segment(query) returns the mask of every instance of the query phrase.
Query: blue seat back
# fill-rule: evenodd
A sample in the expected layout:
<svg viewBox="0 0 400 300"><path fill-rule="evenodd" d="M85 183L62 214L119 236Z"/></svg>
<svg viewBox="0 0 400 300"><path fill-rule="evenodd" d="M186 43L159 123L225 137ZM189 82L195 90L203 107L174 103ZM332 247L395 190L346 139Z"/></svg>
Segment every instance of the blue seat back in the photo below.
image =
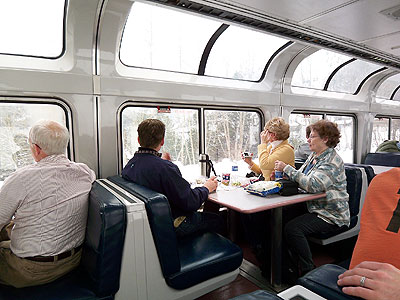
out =
<svg viewBox="0 0 400 300"><path fill-rule="evenodd" d="M90 194L86 235L81 262L81 266L86 272L90 282L91 287L97 296L106 296L115 294L119 288L122 254L124 244L126 227L126 208L116 197L98 183L94 182Z"/></svg>
<svg viewBox="0 0 400 300"><path fill-rule="evenodd" d="M145 203L145 204L150 226L155 243L163 274L165 278L181 270L176 234L174 229L172 216L168 200L165 196L149 189L145 187L126 180L119 176L113 176L108 178L108 180L122 187L137 198Z"/></svg>
<svg viewBox="0 0 400 300"><path fill-rule="evenodd" d="M378 153L368 153L366 157L365 156L364 164L369 165L376 165L385 166L400 167L400 153L380 152L376 152Z"/></svg>
<svg viewBox="0 0 400 300"><path fill-rule="evenodd" d="M369 165L361 164L354 164L346 163L345 166L354 167L364 168L367 178L368 185L369 185L371 181L375 176L376 175L373 168Z"/></svg>
<svg viewBox="0 0 400 300"><path fill-rule="evenodd" d="M362 173L360 169L355 167L345 166L346 179L347 183L347 191L349 195L349 206L351 221L350 227L356 226L357 221L357 217L359 213L360 201L361 194L362 188Z"/></svg>

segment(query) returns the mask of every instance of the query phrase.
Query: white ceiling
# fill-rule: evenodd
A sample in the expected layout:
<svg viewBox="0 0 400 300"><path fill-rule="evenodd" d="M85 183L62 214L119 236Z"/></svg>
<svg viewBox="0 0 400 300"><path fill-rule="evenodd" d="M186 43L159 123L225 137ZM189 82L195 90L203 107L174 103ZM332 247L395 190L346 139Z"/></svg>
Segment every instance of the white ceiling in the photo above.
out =
<svg viewBox="0 0 400 300"><path fill-rule="evenodd" d="M347 41L350 40L360 45L365 45L393 55L400 59L400 11L397 12L399 19L390 18L381 12L394 7L400 10L400 0L354 0L350 1L338 0L242 0L217 0L216 2L237 6L250 11L260 12L266 15L330 34L338 37Z"/></svg>

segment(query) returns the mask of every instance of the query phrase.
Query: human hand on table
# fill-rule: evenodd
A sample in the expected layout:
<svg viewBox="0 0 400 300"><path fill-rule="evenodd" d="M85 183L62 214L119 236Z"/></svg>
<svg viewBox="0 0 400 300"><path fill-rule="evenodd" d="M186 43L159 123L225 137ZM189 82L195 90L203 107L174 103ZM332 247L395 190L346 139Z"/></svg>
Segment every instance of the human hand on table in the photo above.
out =
<svg viewBox="0 0 400 300"><path fill-rule="evenodd" d="M338 277L338 285L343 287L343 292L349 295L364 298L362 299L370 300L374 299L385 300L399 299L400 295L400 270L390 264L385 263L364 261L352 269L345 272Z"/></svg>
<svg viewBox="0 0 400 300"><path fill-rule="evenodd" d="M204 188L205 187L209 190L209 194L210 193L216 190L216 189L218 185L217 177L216 176L212 176L211 178L207 180L204 184Z"/></svg>

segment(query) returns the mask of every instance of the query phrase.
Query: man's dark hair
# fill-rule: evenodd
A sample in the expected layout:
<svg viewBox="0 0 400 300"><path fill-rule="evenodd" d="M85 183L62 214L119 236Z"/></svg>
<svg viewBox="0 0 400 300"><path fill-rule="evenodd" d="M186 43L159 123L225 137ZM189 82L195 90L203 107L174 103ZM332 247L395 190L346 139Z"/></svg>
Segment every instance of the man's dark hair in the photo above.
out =
<svg viewBox="0 0 400 300"><path fill-rule="evenodd" d="M164 137L165 133L165 124L159 120L155 119L146 119L140 123L137 130L140 143L141 147L154 149L158 147Z"/></svg>

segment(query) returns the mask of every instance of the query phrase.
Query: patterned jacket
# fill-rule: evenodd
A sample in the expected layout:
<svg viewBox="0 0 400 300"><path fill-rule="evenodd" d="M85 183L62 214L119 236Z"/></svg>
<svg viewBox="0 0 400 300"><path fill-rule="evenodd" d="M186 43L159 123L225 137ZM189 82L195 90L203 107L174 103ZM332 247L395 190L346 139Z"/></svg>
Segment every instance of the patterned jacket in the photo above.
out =
<svg viewBox="0 0 400 300"><path fill-rule="evenodd" d="M329 148L316 158L315 153L311 154L299 170L296 169L289 165L284 168L284 172L288 175L291 180L298 182L300 187L310 193L326 192L326 198L308 201L307 206L309 212L317 213L319 217L328 222L336 224L340 227L344 225L349 226L350 222L350 214L348 202L349 198L346 188L346 180L344 164L341 158L333 148ZM303 171L315 158L315 163L307 173L306 176Z"/></svg>

